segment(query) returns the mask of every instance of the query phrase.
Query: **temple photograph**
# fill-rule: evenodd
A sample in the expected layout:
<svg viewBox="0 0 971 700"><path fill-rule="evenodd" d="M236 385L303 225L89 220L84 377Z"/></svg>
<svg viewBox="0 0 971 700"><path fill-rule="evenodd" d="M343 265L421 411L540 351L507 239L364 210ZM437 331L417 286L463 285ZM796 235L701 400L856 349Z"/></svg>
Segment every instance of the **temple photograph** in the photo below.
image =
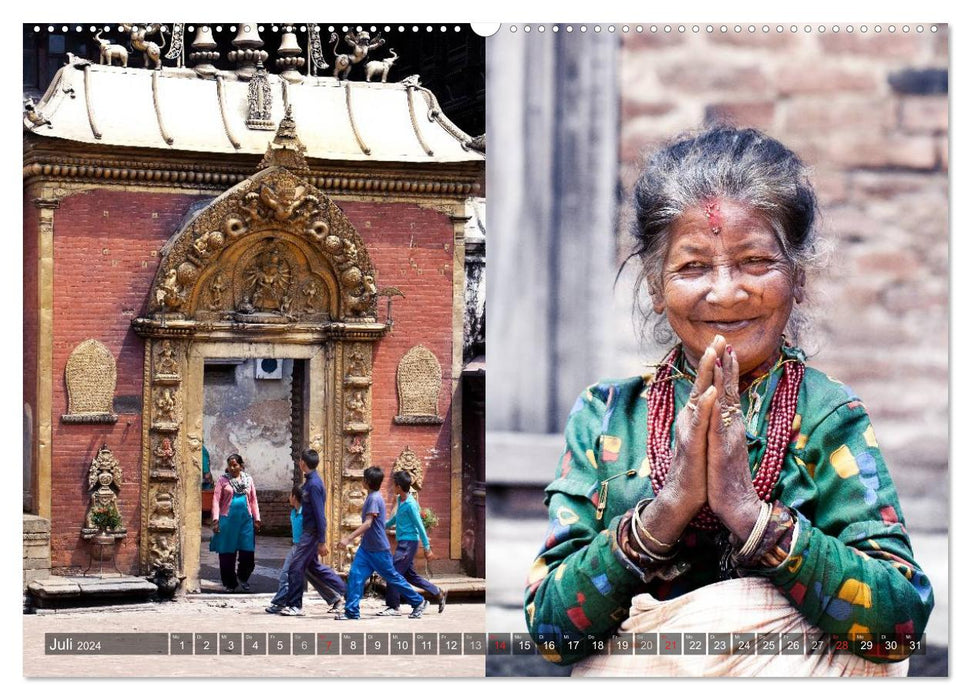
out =
<svg viewBox="0 0 971 700"><path fill-rule="evenodd" d="M435 624L484 633L485 135L484 40L464 24L421 33L409 26L245 23L171 24L24 24L23 133L23 506L25 675L66 675L30 646L66 622L64 613L101 607L117 614L79 616L73 631L126 630L126 606L175 604L212 611L213 600L237 613L218 632L240 634L274 621L277 629L320 631L361 632L369 617L392 632L442 631ZM302 535L313 547L302 608L278 597L292 559L303 556ZM389 585L378 552L420 587ZM482 656L463 659L449 674L482 676ZM297 666L265 670L248 663L243 674L293 675ZM382 675L362 658L343 675Z"/></svg>

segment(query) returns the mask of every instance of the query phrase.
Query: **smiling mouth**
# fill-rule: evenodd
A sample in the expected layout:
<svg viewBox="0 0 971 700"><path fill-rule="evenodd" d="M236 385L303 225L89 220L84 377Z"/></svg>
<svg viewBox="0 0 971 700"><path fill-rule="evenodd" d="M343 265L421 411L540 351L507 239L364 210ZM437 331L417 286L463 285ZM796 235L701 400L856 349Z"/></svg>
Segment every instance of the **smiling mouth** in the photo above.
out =
<svg viewBox="0 0 971 700"><path fill-rule="evenodd" d="M746 327L754 321L754 319L742 319L738 320L714 320L704 321L702 322L719 332L731 332L740 330Z"/></svg>

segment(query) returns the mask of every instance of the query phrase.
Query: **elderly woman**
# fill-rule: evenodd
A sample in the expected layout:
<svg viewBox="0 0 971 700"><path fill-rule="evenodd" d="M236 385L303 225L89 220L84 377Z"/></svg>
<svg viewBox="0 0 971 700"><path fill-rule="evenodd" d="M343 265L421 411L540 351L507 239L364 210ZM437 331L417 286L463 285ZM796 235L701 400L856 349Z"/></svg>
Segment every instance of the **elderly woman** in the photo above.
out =
<svg viewBox="0 0 971 700"><path fill-rule="evenodd" d="M243 470L243 458L236 453L227 458L227 469L215 483L212 506L212 536L209 549L219 555L220 576L226 592L234 592L237 586L247 593L250 589L248 581L255 567L255 530L261 527L259 508L253 479Z"/></svg>
<svg viewBox="0 0 971 700"><path fill-rule="evenodd" d="M552 524L528 578L525 607L529 630L549 659L564 664L586 657L574 674L905 674L906 664L885 663L906 657L905 634L921 635L934 602L929 581L915 562L894 488L863 405L848 387L805 365L805 353L784 338L801 324L794 307L804 301L806 273L818 261L815 196L802 162L782 144L756 131L715 128L665 147L649 161L634 190L636 252L652 305L680 341L650 375L592 385L578 398L567 423L565 453L546 494ZM695 656L591 655L613 633L686 631L873 635L870 643L847 643L852 654L839 654L841 641L817 655L741 655L719 647ZM898 635L899 643L879 645L880 634Z"/></svg>

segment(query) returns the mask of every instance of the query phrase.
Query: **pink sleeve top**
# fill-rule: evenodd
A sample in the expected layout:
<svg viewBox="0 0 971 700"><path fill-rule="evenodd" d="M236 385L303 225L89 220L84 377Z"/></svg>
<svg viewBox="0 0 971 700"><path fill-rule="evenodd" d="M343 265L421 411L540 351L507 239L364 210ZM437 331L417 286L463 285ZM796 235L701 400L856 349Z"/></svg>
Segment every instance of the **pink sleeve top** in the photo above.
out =
<svg viewBox="0 0 971 700"><path fill-rule="evenodd" d="M233 489L230 484L230 478L224 474L217 479L214 487L211 516L212 520L218 520L220 516L228 515L230 506L233 496ZM255 521L261 521L255 485L251 477L248 490L247 488L246 497L248 511Z"/></svg>

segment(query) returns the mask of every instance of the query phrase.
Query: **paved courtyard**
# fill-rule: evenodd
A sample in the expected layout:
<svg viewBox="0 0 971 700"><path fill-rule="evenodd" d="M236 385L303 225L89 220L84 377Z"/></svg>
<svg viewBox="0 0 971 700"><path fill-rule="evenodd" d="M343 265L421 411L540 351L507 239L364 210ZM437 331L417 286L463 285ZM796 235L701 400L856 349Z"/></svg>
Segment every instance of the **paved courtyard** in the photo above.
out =
<svg viewBox="0 0 971 700"><path fill-rule="evenodd" d="M30 677L88 677L108 675L114 677L437 677L483 677L486 659L483 655L409 654L390 654L388 648L395 639L415 641L413 634L422 634L425 639L456 639L438 634L485 633L485 605L481 603L450 603L441 616L431 604L422 619L377 617L376 613L384 608L383 600L373 597L362 600L360 621L337 621L327 612L328 606L314 594L306 594L303 618L290 618L264 613L270 594L200 594L181 601L55 611L45 610L23 616L24 654L23 675ZM293 639L295 651L301 641L324 635L347 633L368 634L382 646L383 653L349 654L322 654L323 643L316 654L200 654L201 644L194 655L58 655L45 653L45 632L80 634L85 633L179 633L187 639L198 634L234 635L255 635L255 639Z"/></svg>

